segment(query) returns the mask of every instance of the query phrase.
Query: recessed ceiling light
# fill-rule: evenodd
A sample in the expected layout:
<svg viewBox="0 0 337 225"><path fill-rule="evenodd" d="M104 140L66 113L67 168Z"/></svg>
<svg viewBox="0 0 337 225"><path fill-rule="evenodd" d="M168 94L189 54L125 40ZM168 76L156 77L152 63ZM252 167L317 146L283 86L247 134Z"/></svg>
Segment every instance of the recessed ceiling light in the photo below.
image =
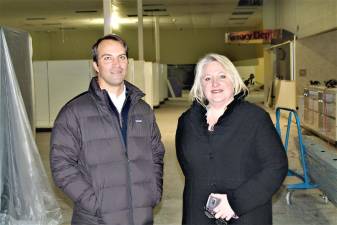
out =
<svg viewBox="0 0 337 225"><path fill-rule="evenodd" d="M59 28L59 30L76 30L76 28L74 27L62 27L64 28Z"/></svg>
<svg viewBox="0 0 337 225"><path fill-rule="evenodd" d="M253 0L255 1L249 0L239 0L238 6L262 6L263 4L263 0Z"/></svg>
<svg viewBox="0 0 337 225"><path fill-rule="evenodd" d="M59 26L63 24L59 23L44 23L41 25L46 26Z"/></svg>
<svg viewBox="0 0 337 225"><path fill-rule="evenodd" d="M232 15L250 15L254 13L253 11L236 11L238 12L233 12Z"/></svg>
<svg viewBox="0 0 337 225"><path fill-rule="evenodd" d="M165 5L163 4L148 4L144 3L143 6L144 7L160 7Z"/></svg>
<svg viewBox="0 0 337 225"><path fill-rule="evenodd" d="M26 18L26 20L46 20L46 18L40 17L28 17L30 18Z"/></svg>
<svg viewBox="0 0 337 225"><path fill-rule="evenodd" d="M166 12L166 9L162 9L156 8L154 9L145 9L142 11L147 12Z"/></svg>
<svg viewBox="0 0 337 225"><path fill-rule="evenodd" d="M235 18L236 17L232 18L229 18L229 20L246 20L249 18L247 17L241 17Z"/></svg>
<svg viewBox="0 0 337 225"><path fill-rule="evenodd" d="M95 13L98 11L96 10L79 10L75 11L75 13Z"/></svg>

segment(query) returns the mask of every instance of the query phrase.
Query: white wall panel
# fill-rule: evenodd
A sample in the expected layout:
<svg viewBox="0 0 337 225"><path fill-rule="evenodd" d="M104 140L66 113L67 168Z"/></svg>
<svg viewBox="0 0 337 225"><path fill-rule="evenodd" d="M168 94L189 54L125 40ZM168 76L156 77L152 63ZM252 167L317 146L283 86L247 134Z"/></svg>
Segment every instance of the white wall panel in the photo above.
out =
<svg viewBox="0 0 337 225"><path fill-rule="evenodd" d="M134 61L134 84L145 93L145 86L144 69L144 61L140 61L136 60L138 61Z"/></svg>
<svg viewBox="0 0 337 225"><path fill-rule="evenodd" d="M153 69L153 101L153 105L155 106L159 106L160 100L159 92L160 90L159 73L159 64L157 63L152 63Z"/></svg>
<svg viewBox="0 0 337 225"><path fill-rule="evenodd" d="M48 74L48 70L47 61L35 61L33 64L34 82L35 102L36 122L35 126L38 128L46 127L50 127L49 108L49 99Z"/></svg>
<svg viewBox="0 0 337 225"><path fill-rule="evenodd" d="M134 60L131 58L129 58L128 61L128 70L127 75L125 79L131 83L134 84L134 74L135 76Z"/></svg>
<svg viewBox="0 0 337 225"><path fill-rule="evenodd" d="M154 92L153 85L153 67L152 62L144 62L144 77L145 91L146 97L145 95L145 100L153 109L153 96Z"/></svg>
<svg viewBox="0 0 337 225"><path fill-rule="evenodd" d="M159 70L160 78L160 102L163 102L167 97L168 99L168 95L167 78L167 65L165 64L160 64Z"/></svg>
<svg viewBox="0 0 337 225"><path fill-rule="evenodd" d="M159 101L160 103L164 101L164 97L163 82L164 78L163 77L163 64L159 64L159 87L160 85L159 92Z"/></svg>
<svg viewBox="0 0 337 225"><path fill-rule="evenodd" d="M168 99L169 95L168 94L168 80L167 75L168 77L168 71L167 64L164 64L163 67L163 75L164 79L163 83L164 97L165 100Z"/></svg>
<svg viewBox="0 0 337 225"><path fill-rule="evenodd" d="M89 62L90 63L92 62L88 60L69 60L65 61L49 61L48 64L49 91L50 117L50 121L52 125L56 117L62 106L70 100L84 91L88 90L89 83L91 75Z"/></svg>

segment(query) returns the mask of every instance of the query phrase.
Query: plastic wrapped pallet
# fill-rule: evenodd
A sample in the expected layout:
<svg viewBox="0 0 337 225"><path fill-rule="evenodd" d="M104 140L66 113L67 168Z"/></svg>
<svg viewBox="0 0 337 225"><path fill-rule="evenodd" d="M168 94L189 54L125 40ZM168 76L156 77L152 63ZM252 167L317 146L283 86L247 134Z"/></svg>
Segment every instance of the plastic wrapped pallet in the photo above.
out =
<svg viewBox="0 0 337 225"><path fill-rule="evenodd" d="M40 158L28 118L19 86L13 65L4 30L0 27L0 225L56 225L61 223L61 211L50 186ZM18 31L17 35L20 35Z"/></svg>

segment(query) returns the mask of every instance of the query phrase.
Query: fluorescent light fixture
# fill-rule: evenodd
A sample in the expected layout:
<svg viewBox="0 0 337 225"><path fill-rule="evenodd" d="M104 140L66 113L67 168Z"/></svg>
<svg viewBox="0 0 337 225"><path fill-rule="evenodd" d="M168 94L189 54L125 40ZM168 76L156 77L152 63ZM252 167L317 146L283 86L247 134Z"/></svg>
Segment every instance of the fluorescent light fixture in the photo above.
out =
<svg viewBox="0 0 337 225"><path fill-rule="evenodd" d="M91 24L96 25L100 25L104 24L104 18L96 18L92 19L89 19L88 23Z"/></svg>
<svg viewBox="0 0 337 225"><path fill-rule="evenodd" d="M112 29L116 30L119 29L120 22L119 21L120 19L118 14L116 13L112 13L110 24L111 24Z"/></svg>
<svg viewBox="0 0 337 225"><path fill-rule="evenodd" d="M118 18L118 24L121 25L133 24L137 24L138 20L137 18ZM104 24L104 19L102 18L96 18L94 19L87 20L86 19L87 23L95 25L100 25Z"/></svg>
<svg viewBox="0 0 337 225"><path fill-rule="evenodd" d="M117 30L119 29L120 21L120 17L118 11L118 7L114 5L112 5L112 12L110 24L112 29Z"/></svg>
<svg viewBox="0 0 337 225"><path fill-rule="evenodd" d="M120 18L120 24L136 24L138 22L138 18Z"/></svg>

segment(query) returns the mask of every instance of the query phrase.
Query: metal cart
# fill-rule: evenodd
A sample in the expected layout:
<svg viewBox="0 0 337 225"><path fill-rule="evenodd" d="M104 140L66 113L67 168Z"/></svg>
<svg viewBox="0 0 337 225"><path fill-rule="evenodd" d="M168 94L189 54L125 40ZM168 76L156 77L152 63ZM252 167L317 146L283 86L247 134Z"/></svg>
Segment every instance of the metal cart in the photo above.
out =
<svg viewBox="0 0 337 225"><path fill-rule="evenodd" d="M301 129L300 120L296 111L288 108L278 107L276 110L276 129L282 139L280 124L280 114L282 110L289 112L288 119L287 128L284 142L283 142L286 153L288 149L289 136L292 120L292 115L294 115L297 127L298 136L299 142L299 159L301 163L303 174L300 174L289 168L287 176L295 176L304 181L300 183L290 184L287 185L287 189L286 200L288 205L290 205L293 191L298 190L309 189L313 189L318 187L318 185L311 182L309 177L307 165L306 160L306 150L302 138L302 133ZM326 197L323 197L326 203L328 201Z"/></svg>

